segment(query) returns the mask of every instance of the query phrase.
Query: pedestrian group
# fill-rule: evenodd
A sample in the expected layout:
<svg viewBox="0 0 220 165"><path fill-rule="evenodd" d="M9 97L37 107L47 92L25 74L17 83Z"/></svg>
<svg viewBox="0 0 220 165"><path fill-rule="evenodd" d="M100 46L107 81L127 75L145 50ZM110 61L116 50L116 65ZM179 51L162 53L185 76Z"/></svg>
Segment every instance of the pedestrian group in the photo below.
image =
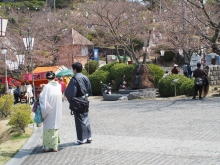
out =
<svg viewBox="0 0 220 165"><path fill-rule="evenodd" d="M40 85L43 88L39 98L39 102L41 110L43 121L43 136L42 134L44 152L58 152L58 143L60 143L59 130L61 126L62 116L62 101L64 101L64 96L70 104L73 97L82 98L87 99L87 97L79 96L79 90L81 89L86 92L87 96L92 93L91 84L87 76L82 74L82 64L78 62L72 63L72 67L74 74L66 88L61 78L58 83L55 79L55 73L51 71L47 72L46 77L49 83ZM87 143L92 143L92 138L90 124L88 115L89 111L86 111L82 113L73 112L75 120L75 125L76 129L77 139L74 143L74 145L81 145ZM81 81L76 81L76 79L79 80Z"/></svg>

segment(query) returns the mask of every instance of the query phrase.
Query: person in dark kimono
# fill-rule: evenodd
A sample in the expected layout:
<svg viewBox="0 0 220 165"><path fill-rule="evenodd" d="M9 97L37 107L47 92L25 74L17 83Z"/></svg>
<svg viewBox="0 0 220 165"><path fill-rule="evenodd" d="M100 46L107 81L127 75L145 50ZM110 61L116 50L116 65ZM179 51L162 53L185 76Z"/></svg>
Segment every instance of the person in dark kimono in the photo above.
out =
<svg viewBox="0 0 220 165"><path fill-rule="evenodd" d="M92 93L91 86L91 84L87 76L83 75L82 72L82 64L78 62L76 62L72 64L72 70L73 68L74 75L71 79L65 91L65 95L69 103L71 102L72 97L76 97L79 90L80 90L77 81L74 77L76 77L82 84L80 87L84 88L82 89L81 89L85 94L89 94ZM88 116L88 112L80 113L73 112L74 114L77 137L77 141L73 144L78 145L86 143L91 143L92 141L90 124Z"/></svg>

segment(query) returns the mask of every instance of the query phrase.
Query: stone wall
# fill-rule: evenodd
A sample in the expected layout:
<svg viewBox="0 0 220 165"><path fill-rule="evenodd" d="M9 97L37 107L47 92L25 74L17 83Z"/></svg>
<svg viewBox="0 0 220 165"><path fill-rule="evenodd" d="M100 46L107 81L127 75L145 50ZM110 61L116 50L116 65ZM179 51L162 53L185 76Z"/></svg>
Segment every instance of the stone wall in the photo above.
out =
<svg viewBox="0 0 220 165"><path fill-rule="evenodd" d="M211 65L209 66L208 67L208 80L210 85L213 86L220 86L220 65Z"/></svg>

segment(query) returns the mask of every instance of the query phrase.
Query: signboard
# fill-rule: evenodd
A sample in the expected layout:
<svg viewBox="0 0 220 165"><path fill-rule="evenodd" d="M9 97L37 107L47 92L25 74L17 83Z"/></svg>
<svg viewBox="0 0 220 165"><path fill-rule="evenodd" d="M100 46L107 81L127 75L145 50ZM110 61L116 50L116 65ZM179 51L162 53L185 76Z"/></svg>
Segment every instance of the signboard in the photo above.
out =
<svg viewBox="0 0 220 165"><path fill-rule="evenodd" d="M99 60L98 53L98 49L94 49L94 60L98 61Z"/></svg>
<svg viewBox="0 0 220 165"><path fill-rule="evenodd" d="M33 77L34 75L34 80L45 79L46 79L46 73L48 72L41 72L37 73L34 73ZM27 74L23 74L22 76L22 80L27 81L32 81L32 75L33 74L29 73Z"/></svg>

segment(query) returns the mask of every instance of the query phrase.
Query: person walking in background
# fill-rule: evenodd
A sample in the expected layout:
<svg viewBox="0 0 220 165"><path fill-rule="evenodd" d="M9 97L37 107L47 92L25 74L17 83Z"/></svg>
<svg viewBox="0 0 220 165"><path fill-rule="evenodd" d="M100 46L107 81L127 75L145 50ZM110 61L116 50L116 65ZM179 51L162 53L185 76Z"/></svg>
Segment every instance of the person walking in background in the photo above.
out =
<svg viewBox="0 0 220 165"><path fill-rule="evenodd" d="M194 77L195 77L194 93L194 95L192 99L196 99L196 96L199 90L199 99L202 99L201 95L202 93L203 84L203 79L205 75L206 78L207 74L199 67L201 67L201 63L197 63L197 69L194 71L193 76ZM201 84L197 84L198 79L199 80L202 81L202 82Z"/></svg>
<svg viewBox="0 0 220 165"><path fill-rule="evenodd" d="M21 92L19 86L16 86L18 87L14 90L14 94L15 104L19 102L21 102Z"/></svg>
<svg viewBox="0 0 220 165"><path fill-rule="evenodd" d="M175 64L174 65L174 66L172 70L171 71L172 74L178 74L179 73L179 69L178 71L177 66L179 65Z"/></svg>
<svg viewBox="0 0 220 165"><path fill-rule="evenodd" d="M186 77L188 77L188 73L187 64L186 62L183 66L183 72Z"/></svg>
<svg viewBox="0 0 220 165"><path fill-rule="evenodd" d="M188 77L191 78L192 78L192 72L190 64L187 64Z"/></svg>
<svg viewBox="0 0 220 165"><path fill-rule="evenodd" d="M168 72L169 71L166 71L162 78L164 78L169 75Z"/></svg>
<svg viewBox="0 0 220 165"><path fill-rule="evenodd" d="M66 89L66 85L61 76L59 79L58 77L59 84L61 84L62 100L63 102L65 99L64 93Z"/></svg>
<svg viewBox="0 0 220 165"><path fill-rule="evenodd" d="M91 86L91 84L87 76L83 75L82 72L82 64L78 62L76 62L72 64L72 70L73 68L74 75L70 81L65 91L65 95L69 103L71 102L73 96L74 97L79 97L79 98L83 96L81 92L81 91L84 91L85 94L89 94L92 93ZM88 111L84 110L86 111L83 113L79 113L73 112L74 114L76 131L77 135L77 141L73 144L78 145L86 143L91 143L92 141L90 124L88 116ZM80 87L78 83L76 79L76 77L81 83Z"/></svg>
<svg viewBox="0 0 220 165"><path fill-rule="evenodd" d="M58 150L59 137L58 130L61 126L62 116L62 98L61 85L53 79L55 79L55 73L51 71L50 71L46 73L46 77L48 81L48 84L44 84L43 87L41 94L40 92L39 102L40 104L43 121L43 143L44 151L46 152L50 151L57 152Z"/></svg>
<svg viewBox="0 0 220 165"><path fill-rule="evenodd" d="M28 82L26 82L26 96L27 98L26 103L27 103L31 104L29 103L33 102L33 90L32 85Z"/></svg>

